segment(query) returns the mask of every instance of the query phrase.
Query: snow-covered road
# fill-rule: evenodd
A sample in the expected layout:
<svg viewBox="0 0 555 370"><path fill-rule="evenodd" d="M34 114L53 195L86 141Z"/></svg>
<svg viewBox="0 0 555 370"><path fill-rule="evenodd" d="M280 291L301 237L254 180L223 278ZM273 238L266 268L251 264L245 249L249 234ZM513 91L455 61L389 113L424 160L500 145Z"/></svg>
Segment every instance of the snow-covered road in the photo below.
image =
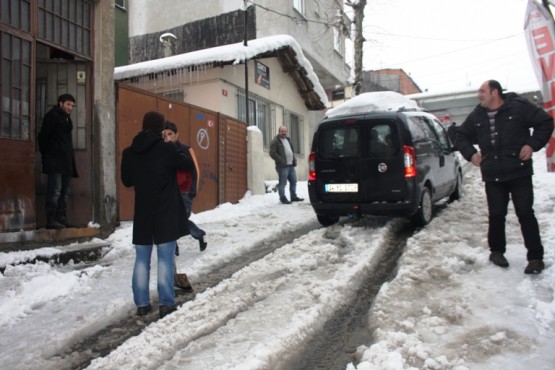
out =
<svg viewBox="0 0 555 370"><path fill-rule="evenodd" d="M446 207L432 223L409 238L396 278L383 286L370 312L368 327L375 343L359 343L356 368L360 370L381 369L550 369L555 360L552 344L555 339L555 250L555 224L551 221L555 203L551 188L553 174L546 174L541 152L536 154L536 210L546 251L546 270L539 276L524 275L525 253L517 221L511 208L507 230L509 269L501 269L488 263L489 252L485 240L487 217L482 184L477 169L471 169L465 178L465 194L461 200ZM198 294L172 314L146 326L140 334L126 341L106 356L93 360L90 369L281 369L293 355L303 351L305 343L352 297L366 272L372 270L381 259L389 238L401 231L407 220L368 217L327 228L317 228L247 265L232 275ZM108 240L113 247L95 266L8 265L0 280L0 362L5 369L71 369L80 367L84 354L70 351L80 342L97 332L134 314L130 283L134 255L131 243L131 223L124 223ZM193 239L182 237L178 268L187 272L193 284L202 285L210 272L225 268L230 262L255 253L263 242L314 225L315 217L308 202L281 205L275 193L261 196L247 196L237 205L225 204L214 210L194 215L194 221L208 232L209 249L201 253ZM29 252L0 253L0 265L6 265ZM300 195L306 197L306 184L299 184ZM151 281L152 296L156 297L154 277Z"/></svg>

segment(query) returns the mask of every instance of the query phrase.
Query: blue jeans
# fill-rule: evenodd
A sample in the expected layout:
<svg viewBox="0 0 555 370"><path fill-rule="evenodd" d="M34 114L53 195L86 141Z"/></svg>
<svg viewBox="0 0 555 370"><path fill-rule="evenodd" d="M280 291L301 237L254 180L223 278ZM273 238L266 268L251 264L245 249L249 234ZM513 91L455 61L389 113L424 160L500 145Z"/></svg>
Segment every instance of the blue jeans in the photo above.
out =
<svg viewBox="0 0 555 370"><path fill-rule="evenodd" d="M170 307L174 306L175 302L174 283L174 259L176 244L175 240L157 246L158 269L157 284L160 305ZM132 279L132 287L134 300L136 307L142 307L147 306L150 302L149 285L150 277L151 257L153 245L135 245L136 256Z"/></svg>
<svg viewBox="0 0 555 370"><path fill-rule="evenodd" d="M527 253L527 260L543 260L544 249L541 242L538 223L533 208L533 185L531 176L529 176L502 182L486 182L485 186L488 204L489 216L488 242L491 250L505 254L506 248L505 226L509 200L512 199L515 211L519 221Z"/></svg>
<svg viewBox="0 0 555 370"><path fill-rule="evenodd" d="M289 180L289 187L290 195L291 199L297 198L296 189L297 181L295 167L292 165L288 165L285 167L275 167L278 174L278 192L280 199L285 197L285 186Z"/></svg>
<svg viewBox="0 0 555 370"><path fill-rule="evenodd" d="M194 239L198 240L202 238L205 234L205 232L197 226L194 222L189 219L188 221L188 225L190 234ZM189 196L189 193L185 192L181 193L181 194L185 207L188 219L190 216L192 212L192 200Z"/></svg>
<svg viewBox="0 0 555 370"><path fill-rule="evenodd" d="M54 213L58 209L67 209L67 201L69 188L71 180L71 177L60 173L51 173L47 175L46 202L46 207L47 213Z"/></svg>

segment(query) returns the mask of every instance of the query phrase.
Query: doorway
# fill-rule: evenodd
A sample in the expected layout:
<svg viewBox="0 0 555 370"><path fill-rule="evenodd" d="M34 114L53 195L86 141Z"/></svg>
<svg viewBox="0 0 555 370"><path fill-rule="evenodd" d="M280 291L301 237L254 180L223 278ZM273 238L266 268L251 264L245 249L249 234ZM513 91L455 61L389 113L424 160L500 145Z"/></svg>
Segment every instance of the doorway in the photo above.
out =
<svg viewBox="0 0 555 370"><path fill-rule="evenodd" d="M76 60L73 55L45 45L37 43L37 54L35 87L36 91L35 122L35 139L41 130L43 117L53 106L57 105L57 99L60 95L68 93L75 97L76 103L71 116L73 124L72 138L77 170L79 177L72 179L68 200L67 217L70 222L79 227L85 227L93 218L93 200L92 131L92 121L90 91L90 85L91 67L90 62ZM35 180L37 228L43 228L46 222L45 207L46 175L42 173L42 158L36 144L35 167Z"/></svg>

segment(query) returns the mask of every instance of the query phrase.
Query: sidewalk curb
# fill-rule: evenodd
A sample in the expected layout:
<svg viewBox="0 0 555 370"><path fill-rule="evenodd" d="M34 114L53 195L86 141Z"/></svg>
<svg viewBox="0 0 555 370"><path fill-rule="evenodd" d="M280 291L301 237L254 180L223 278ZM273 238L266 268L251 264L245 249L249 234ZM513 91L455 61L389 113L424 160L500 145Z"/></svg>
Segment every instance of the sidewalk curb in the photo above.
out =
<svg viewBox="0 0 555 370"><path fill-rule="evenodd" d="M24 257L12 263L7 263L6 265L0 266L0 273L3 274L7 266L13 266L25 264L34 264L38 261L48 263L51 265L65 265L72 261L73 263L88 262L94 262L107 253L111 247L110 243L102 241L96 241L92 242L89 242L61 247L51 248L45 248L43 254L40 250L36 250L36 254L31 255L27 258Z"/></svg>

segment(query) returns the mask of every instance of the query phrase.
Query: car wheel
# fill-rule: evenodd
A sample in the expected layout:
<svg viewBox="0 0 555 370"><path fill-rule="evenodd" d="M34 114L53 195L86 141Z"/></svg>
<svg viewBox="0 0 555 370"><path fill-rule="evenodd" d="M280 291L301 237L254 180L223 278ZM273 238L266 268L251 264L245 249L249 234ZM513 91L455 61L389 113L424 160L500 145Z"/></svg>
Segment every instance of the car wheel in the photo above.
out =
<svg viewBox="0 0 555 370"><path fill-rule="evenodd" d="M330 226L338 222L339 218L339 216L319 215L317 215L317 218L321 225L326 227L329 226Z"/></svg>
<svg viewBox="0 0 555 370"><path fill-rule="evenodd" d="M427 225L431 221L432 217L433 206L431 196L430 190L425 187L422 192L419 206L418 210L412 219L415 226L421 227Z"/></svg>
<svg viewBox="0 0 555 370"><path fill-rule="evenodd" d="M452 202L456 200L459 200L462 196L462 176L460 172L457 175L456 185L455 190L451 193L449 197L449 201Z"/></svg>

